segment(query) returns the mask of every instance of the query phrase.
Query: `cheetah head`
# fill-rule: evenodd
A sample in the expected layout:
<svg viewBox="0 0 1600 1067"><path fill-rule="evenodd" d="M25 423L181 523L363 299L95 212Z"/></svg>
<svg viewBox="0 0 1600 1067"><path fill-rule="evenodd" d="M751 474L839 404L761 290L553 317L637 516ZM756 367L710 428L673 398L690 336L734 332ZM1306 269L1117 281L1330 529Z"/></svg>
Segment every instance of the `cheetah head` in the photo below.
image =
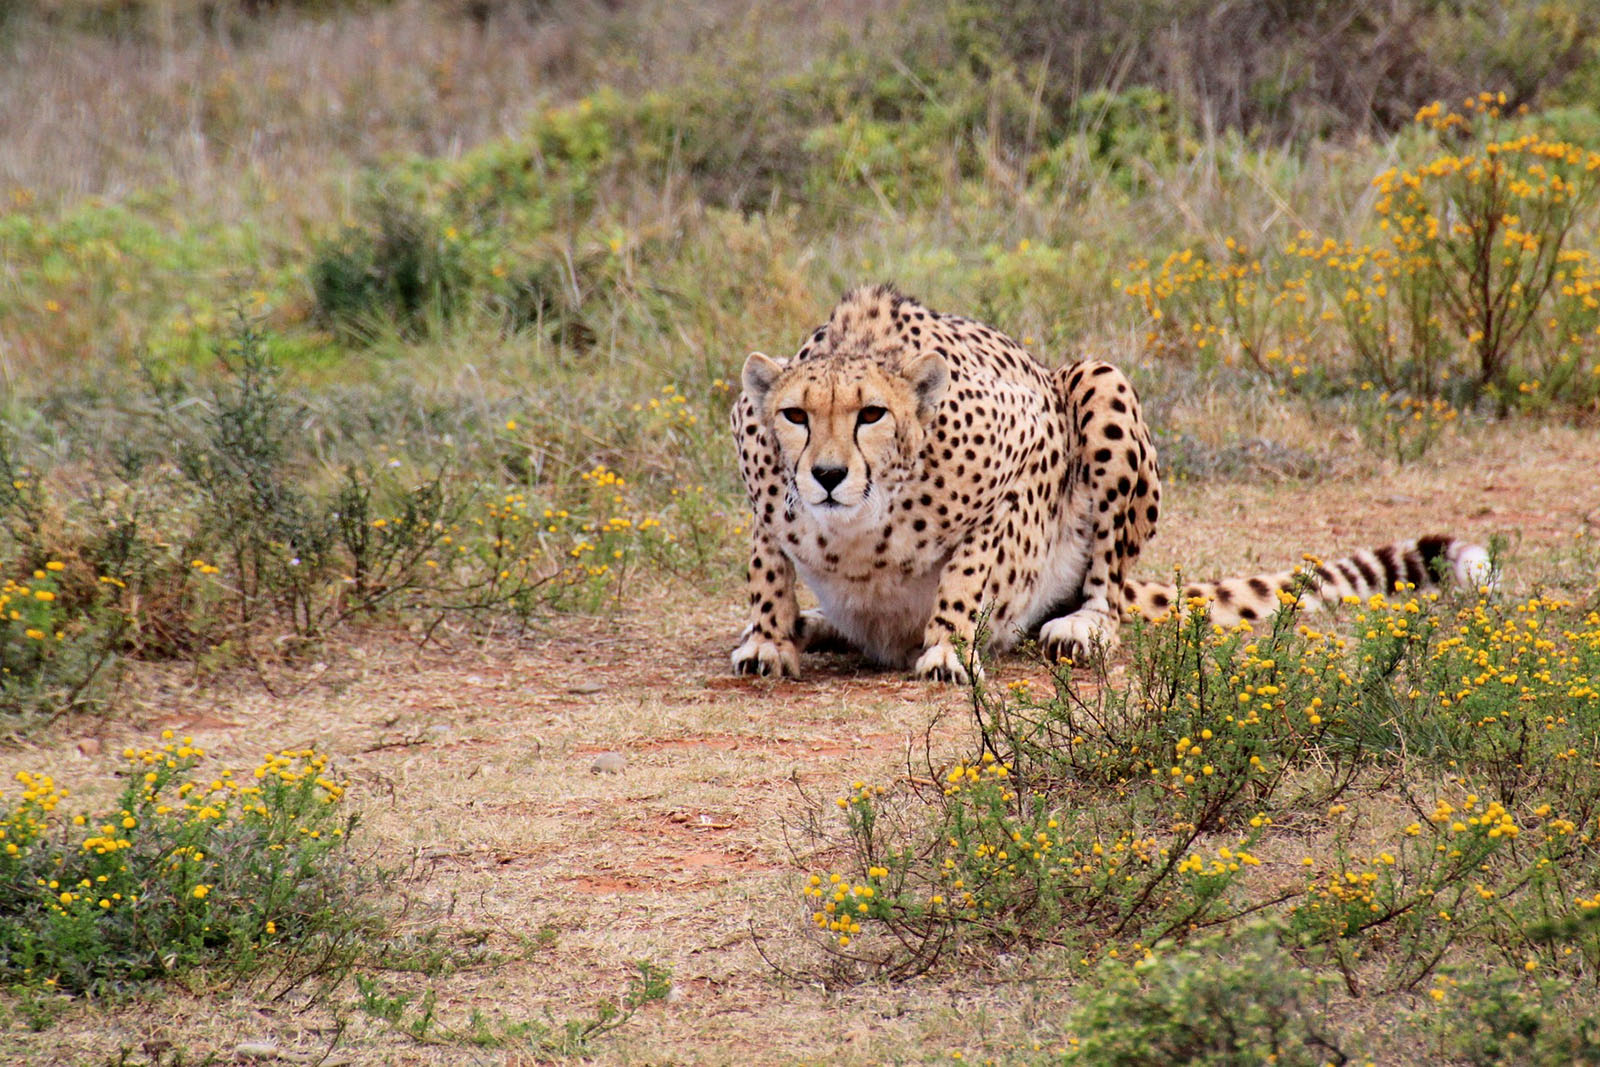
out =
<svg viewBox="0 0 1600 1067"><path fill-rule="evenodd" d="M936 353L921 354L898 368L869 356L834 356L780 363L760 353L751 353L743 370L744 392L779 448L784 471L799 501L823 524L835 528L878 519L896 482L914 465L950 381L946 360Z"/></svg>

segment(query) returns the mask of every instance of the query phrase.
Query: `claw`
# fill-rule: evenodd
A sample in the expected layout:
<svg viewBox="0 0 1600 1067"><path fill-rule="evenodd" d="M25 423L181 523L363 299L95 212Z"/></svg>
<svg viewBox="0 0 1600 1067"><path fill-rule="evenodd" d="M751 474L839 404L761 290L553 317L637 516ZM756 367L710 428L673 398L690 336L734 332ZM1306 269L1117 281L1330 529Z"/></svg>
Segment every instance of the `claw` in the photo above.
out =
<svg viewBox="0 0 1600 1067"><path fill-rule="evenodd" d="M752 636L744 641L732 654L732 664L735 674L780 677L786 676L796 678L800 676L798 654L793 642L777 642Z"/></svg>
<svg viewBox="0 0 1600 1067"><path fill-rule="evenodd" d="M956 649L950 644L940 643L930 647L923 652L913 669L913 673L918 679L964 685L970 681L971 675ZM979 678L983 677L982 665L974 661L971 666Z"/></svg>
<svg viewBox="0 0 1600 1067"><path fill-rule="evenodd" d="M1116 622L1101 613L1090 611L1079 611L1047 622L1040 629L1039 644L1048 659L1053 662L1065 659L1081 664L1115 647L1117 642Z"/></svg>

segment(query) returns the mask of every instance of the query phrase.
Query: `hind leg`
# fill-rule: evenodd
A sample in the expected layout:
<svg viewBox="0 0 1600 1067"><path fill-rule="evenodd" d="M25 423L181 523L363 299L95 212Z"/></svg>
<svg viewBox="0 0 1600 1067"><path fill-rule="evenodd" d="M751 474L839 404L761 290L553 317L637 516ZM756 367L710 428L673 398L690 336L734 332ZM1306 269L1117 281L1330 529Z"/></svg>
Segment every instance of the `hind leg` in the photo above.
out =
<svg viewBox="0 0 1600 1067"><path fill-rule="evenodd" d="M1067 492L1062 494L1066 511L1060 521L1071 528L1087 555L1076 611L1043 622L1038 639L1048 658L1084 660L1096 650L1114 648L1124 607L1124 574L1137 558L1145 541L1154 534L1159 515L1160 486L1157 460L1133 385L1112 365L1091 360L1056 372L1055 381L1074 436Z"/></svg>

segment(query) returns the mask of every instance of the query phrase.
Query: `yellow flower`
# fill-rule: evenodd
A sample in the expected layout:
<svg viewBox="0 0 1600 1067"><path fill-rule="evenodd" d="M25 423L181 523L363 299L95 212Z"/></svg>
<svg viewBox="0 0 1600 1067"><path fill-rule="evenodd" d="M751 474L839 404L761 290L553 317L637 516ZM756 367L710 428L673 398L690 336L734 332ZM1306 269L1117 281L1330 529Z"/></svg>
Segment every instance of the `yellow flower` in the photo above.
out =
<svg viewBox="0 0 1600 1067"><path fill-rule="evenodd" d="M205 884L201 884L194 887L192 894L196 899L204 899L210 892L211 886Z"/></svg>

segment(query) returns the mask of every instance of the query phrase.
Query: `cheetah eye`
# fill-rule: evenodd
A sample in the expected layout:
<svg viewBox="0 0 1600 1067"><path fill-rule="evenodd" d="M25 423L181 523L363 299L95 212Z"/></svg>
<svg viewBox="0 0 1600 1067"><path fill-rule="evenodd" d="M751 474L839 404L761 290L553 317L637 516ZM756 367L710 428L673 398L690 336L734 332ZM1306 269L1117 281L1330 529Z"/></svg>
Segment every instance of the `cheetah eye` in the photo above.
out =
<svg viewBox="0 0 1600 1067"><path fill-rule="evenodd" d="M807 415L804 409L796 407L790 407L781 409L780 414L788 421L796 425L805 425L807 422Z"/></svg>
<svg viewBox="0 0 1600 1067"><path fill-rule="evenodd" d="M884 407L875 405L862 408L858 415L858 425L865 425L874 423L882 419L887 412Z"/></svg>

